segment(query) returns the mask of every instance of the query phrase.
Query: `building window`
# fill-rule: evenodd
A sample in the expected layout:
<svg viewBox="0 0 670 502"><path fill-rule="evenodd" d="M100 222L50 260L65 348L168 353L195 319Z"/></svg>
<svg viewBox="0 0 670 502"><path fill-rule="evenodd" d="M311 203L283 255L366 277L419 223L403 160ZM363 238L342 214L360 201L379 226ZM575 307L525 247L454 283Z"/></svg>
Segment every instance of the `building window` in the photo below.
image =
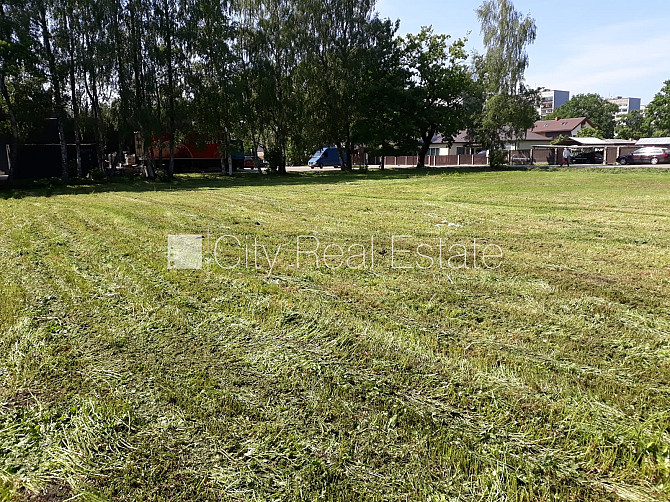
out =
<svg viewBox="0 0 670 502"><path fill-rule="evenodd" d="M433 148L432 146L429 150L428 155L431 156L438 156L439 154L439 148Z"/></svg>
<svg viewBox="0 0 670 502"><path fill-rule="evenodd" d="M456 150L456 154L459 155L464 155L465 153L465 147L457 147Z"/></svg>

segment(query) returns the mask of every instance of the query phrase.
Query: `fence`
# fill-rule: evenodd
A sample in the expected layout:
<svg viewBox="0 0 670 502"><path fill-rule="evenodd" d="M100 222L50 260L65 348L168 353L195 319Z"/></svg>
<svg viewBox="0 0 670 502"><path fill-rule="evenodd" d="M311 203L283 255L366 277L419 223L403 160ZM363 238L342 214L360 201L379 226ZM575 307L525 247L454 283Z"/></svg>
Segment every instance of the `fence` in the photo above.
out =
<svg viewBox="0 0 670 502"><path fill-rule="evenodd" d="M487 165L488 161L486 155L471 155L448 155L426 156L425 163L428 166L437 167L456 166ZM383 163L387 166L401 167L416 166L418 162L418 156L386 156ZM378 165L381 163L381 157L372 157L369 159L371 164Z"/></svg>
<svg viewBox="0 0 670 502"><path fill-rule="evenodd" d="M513 150L507 151L507 164L512 165L532 165L537 163L558 164L562 163L562 146L556 147L535 148L526 150ZM426 156L425 165L433 167L462 166L469 166L488 165L487 155L476 155L464 154L462 155L448 155ZM614 165L618 156L630 153L635 150L637 146L611 146L604 148L604 164ZM385 165L397 167L403 166L416 166L418 162L418 156L385 156L384 161ZM370 157L370 164L377 165L381 164L381 157Z"/></svg>

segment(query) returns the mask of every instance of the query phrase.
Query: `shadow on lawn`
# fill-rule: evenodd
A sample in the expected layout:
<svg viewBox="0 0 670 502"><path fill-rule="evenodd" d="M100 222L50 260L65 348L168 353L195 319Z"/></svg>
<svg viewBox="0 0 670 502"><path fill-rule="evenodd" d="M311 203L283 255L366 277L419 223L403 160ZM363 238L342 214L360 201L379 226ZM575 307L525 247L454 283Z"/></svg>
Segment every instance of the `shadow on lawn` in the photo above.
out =
<svg viewBox="0 0 670 502"><path fill-rule="evenodd" d="M386 180L403 179L450 174L471 174L500 170L482 166L477 167L420 169L410 168L345 172L340 171L318 172L291 172L282 176L274 174L240 173L231 178L212 173L198 174L179 174L170 182L151 181L141 178L120 178L98 183L94 183L87 180L66 185L57 179L23 182L19 182L12 188L0 188L0 199L19 199L29 197L48 197L56 195L70 195L115 192L195 191L242 187L264 187L286 185L323 185L345 183L361 180L386 179ZM525 167L509 167L504 170L526 170Z"/></svg>

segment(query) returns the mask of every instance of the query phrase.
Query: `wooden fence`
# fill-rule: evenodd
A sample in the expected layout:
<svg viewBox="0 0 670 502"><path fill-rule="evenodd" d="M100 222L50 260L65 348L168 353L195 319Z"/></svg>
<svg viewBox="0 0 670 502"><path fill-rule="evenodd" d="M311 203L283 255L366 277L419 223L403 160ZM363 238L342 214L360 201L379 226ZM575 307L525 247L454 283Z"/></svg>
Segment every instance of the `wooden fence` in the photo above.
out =
<svg viewBox="0 0 670 502"><path fill-rule="evenodd" d="M425 165L435 167L458 166L487 165L487 155L444 155L442 156L426 156L425 161ZM400 167L416 166L418 162L418 156L387 156L383 158L385 166ZM377 165L381 164L381 157L371 157L369 160L370 164Z"/></svg>
<svg viewBox="0 0 670 502"><path fill-rule="evenodd" d="M546 163L550 165L562 164L562 147L551 147L525 150L515 150L507 151L507 165L529 165ZM471 166L488 165L487 155L467 155L448 155L426 156L425 164L432 167ZM604 148L604 164L612 165L616 163L616 157L633 152L638 147L632 146L612 146ZM416 166L418 162L418 156L385 156L384 160L385 166L398 167ZM379 165L382 157L371 157L368 162L373 165Z"/></svg>

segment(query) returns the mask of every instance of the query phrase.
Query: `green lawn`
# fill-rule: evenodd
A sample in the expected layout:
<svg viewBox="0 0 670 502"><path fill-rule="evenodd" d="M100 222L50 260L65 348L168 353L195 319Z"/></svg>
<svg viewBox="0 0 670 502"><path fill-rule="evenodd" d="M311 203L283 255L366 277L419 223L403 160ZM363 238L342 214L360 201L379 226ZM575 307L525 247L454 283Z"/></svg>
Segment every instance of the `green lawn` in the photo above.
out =
<svg viewBox="0 0 670 502"><path fill-rule="evenodd" d="M56 186L0 194L0 500L366 500L667 500L670 495L670 171L574 168L565 170L395 172L359 174L309 173L284 177L242 176L232 180L194 176L178 178L172 185L141 182L64 188ZM307 254L296 268L296 244L298 235L318 237L320 243L366 250L366 268L329 268ZM215 238L230 234L272 256L282 244L271 274L266 262L226 269L213 262ZM203 270L168 270L168 234L205 234ZM481 247L493 243L503 251L497 268L472 267L470 248L475 238ZM467 246L469 269L438 268L440 237L446 253L453 244ZM245 254L226 237L215 250L226 267ZM407 235L395 249L420 248L434 260L392 250L392 235ZM302 238L306 249L317 240Z"/></svg>

